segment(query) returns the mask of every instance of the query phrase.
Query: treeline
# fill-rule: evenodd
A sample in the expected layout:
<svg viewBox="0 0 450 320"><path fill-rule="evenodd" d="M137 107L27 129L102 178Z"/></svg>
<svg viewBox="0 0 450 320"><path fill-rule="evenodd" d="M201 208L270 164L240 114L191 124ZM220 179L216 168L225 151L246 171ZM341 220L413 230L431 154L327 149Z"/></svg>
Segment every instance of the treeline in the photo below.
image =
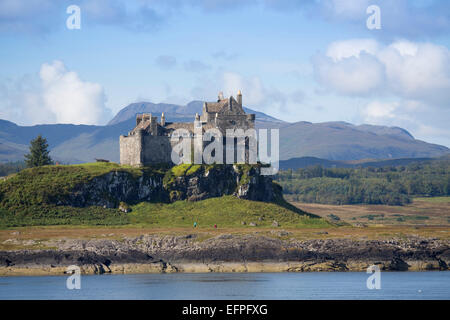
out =
<svg viewBox="0 0 450 320"><path fill-rule="evenodd" d="M450 196L450 160L435 160L431 161L414 163L404 166L392 166L377 168L373 167L363 168L333 168L329 169L321 167L320 165L303 169L292 170L292 169L280 171L276 178L277 182L283 187L283 193L291 200L304 202L328 204L372 204L403 205L411 202L413 197L420 197Z"/></svg>
<svg viewBox="0 0 450 320"><path fill-rule="evenodd" d="M18 161L20 162L12 162L0 164L0 177L6 176L13 173L17 173L18 172L26 167L26 164L23 162Z"/></svg>

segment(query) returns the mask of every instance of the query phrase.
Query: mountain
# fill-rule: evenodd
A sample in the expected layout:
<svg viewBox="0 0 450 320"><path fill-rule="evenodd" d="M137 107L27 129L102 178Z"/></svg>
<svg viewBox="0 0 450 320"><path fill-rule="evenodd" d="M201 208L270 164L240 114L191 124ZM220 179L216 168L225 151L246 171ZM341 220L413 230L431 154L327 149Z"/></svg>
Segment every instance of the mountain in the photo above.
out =
<svg viewBox="0 0 450 320"><path fill-rule="evenodd" d="M117 113L117 114L107 125L111 125L117 124L131 119L135 119L135 115L139 113L152 113L155 115L160 116L163 111L165 114L166 120L176 122L183 122L192 121L192 120L196 113L200 114L202 113L203 101L196 100L189 103L185 106L161 103L156 104L149 102L139 102L130 104ZM270 116L264 113L260 112L244 107L244 111L247 113L252 113L256 115L256 121L263 123L271 122L275 123L283 124L287 123L283 121Z"/></svg>
<svg viewBox="0 0 450 320"><path fill-rule="evenodd" d="M243 108L247 112L256 114L256 128L280 128L280 160L287 160L292 158L311 157L332 160L388 159L405 158L429 158L442 156L450 152L447 147L416 140L411 134L402 128L370 125L355 125L344 122L334 122L316 123L304 122L288 123L265 114L248 108ZM135 113L149 112L159 116L164 111L167 121L192 121L195 113L201 113L203 101L193 101L184 106L169 104L155 104L148 102L133 103L124 108L105 126L61 124L26 126L19 126L10 121L0 120L0 162L6 162L23 160L23 155L28 152L28 146L30 141L40 134L47 138L51 151L51 155L54 159L63 163L75 163L92 162L97 158L108 159L115 162L119 162L119 135L128 133L135 125Z"/></svg>
<svg viewBox="0 0 450 320"><path fill-rule="evenodd" d="M384 159L438 157L450 152L447 147L416 140L410 133L401 128L369 125L355 125L344 122L327 122L323 123L297 122L280 127L280 159L284 160L301 157L310 156L324 159L333 160Z"/></svg>
<svg viewBox="0 0 450 320"><path fill-rule="evenodd" d="M52 157L57 160L64 163L77 163L94 161L95 157L106 157L110 159L118 159L118 135L127 132L126 124L115 126L104 126L82 125L63 124L24 126L20 126L8 121L0 120L0 162L6 162L23 160L23 155L28 152L29 142L41 133L48 141Z"/></svg>

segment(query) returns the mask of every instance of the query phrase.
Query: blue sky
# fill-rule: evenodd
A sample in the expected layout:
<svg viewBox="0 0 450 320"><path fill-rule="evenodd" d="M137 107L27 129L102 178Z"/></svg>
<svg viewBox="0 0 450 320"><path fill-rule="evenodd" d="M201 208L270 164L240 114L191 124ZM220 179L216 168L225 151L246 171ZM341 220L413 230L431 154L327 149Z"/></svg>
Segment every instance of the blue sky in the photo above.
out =
<svg viewBox="0 0 450 320"><path fill-rule="evenodd" d="M148 0L123 1L115 0L54 1L46 0L0 0L0 117L24 125L43 123L75 123L104 124L118 111L129 103L139 101L163 102L184 104L192 100L214 100L219 90L228 95L242 89L244 105L288 121L345 121L357 124L366 123L404 127L418 139L450 146L450 107L450 5L449 1L365 0L240 0L170 0L166 1ZM66 8L72 4L79 5L81 12L81 30L66 29ZM381 11L381 30L369 30L366 26L367 6L377 4Z"/></svg>

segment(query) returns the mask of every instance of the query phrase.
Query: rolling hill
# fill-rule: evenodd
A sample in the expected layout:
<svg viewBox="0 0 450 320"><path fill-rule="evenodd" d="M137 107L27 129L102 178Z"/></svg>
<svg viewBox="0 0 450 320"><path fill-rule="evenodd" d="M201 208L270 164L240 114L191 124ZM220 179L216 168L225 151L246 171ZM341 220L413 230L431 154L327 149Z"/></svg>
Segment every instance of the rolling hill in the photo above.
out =
<svg viewBox="0 0 450 320"><path fill-rule="evenodd" d="M293 158L280 161L280 170L305 168L319 165L324 168L361 168L374 167L378 168L382 167L399 166L405 166L414 163L423 163L433 161L448 160L447 155L442 157L434 158L409 158L387 159L378 159L380 160L373 159L351 160L330 160L313 157L307 157Z"/></svg>
<svg viewBox="0 0 450 320"><path fill-rule="evenodd" d="M256 128L280 128L280 160L287 160L292 158L311 157L333 160L387 159L406 158L429 158L442 156L450 152L447 147L416 140L410 133L403 129L396 127L365 125L355 125L343 122L331 122L319 123L301 122L289 123L250 109L244 108L246 112L256 114ZM135 113L150 112L159 116L161 112L165 112L167 121L192 121L196 112L200 113L202 108L202 101L193 101L184 106L169 104L155 104L148 102L133 103L124 108L105 126L61 124L26 126L20 126L10 121L0 120L0 162L8 162L22 160L24 155L28 150L29 142L39 134L47 138L51 151L51 156L56 160L63 163L78 163L91 162L96 158L108 159L115 162L119 161L119 135L126 134L135 126Z"/></svg>

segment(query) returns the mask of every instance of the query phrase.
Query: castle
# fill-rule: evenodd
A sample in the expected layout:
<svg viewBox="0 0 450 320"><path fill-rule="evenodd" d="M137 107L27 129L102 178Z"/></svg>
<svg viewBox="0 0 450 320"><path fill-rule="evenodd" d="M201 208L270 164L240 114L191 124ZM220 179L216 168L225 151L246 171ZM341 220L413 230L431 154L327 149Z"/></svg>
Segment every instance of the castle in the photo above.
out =
<svg viewBox="0 0 450 320"><path fill-rule="evenodd" d="M239 90L235 99L232 95L228 98L224 98L223 94L219 93L217 102L204 102L201 116L197 113L193 122L167 122L163 112L159 123L157 117L150 114L140 114L136 115L136 127L126 136L120 135L120 163L135 166L141 166L164 163L172 163L171 156L173 146L178 143L171 138L177 129L184 129L191 138L194 138L198 131L195 129L201 126L202 134L207 130L213 128L218 129L225 138L226 129L241 129L245 130L255 128L255 114L246 114L242 106L242 95Z"/></svg>

